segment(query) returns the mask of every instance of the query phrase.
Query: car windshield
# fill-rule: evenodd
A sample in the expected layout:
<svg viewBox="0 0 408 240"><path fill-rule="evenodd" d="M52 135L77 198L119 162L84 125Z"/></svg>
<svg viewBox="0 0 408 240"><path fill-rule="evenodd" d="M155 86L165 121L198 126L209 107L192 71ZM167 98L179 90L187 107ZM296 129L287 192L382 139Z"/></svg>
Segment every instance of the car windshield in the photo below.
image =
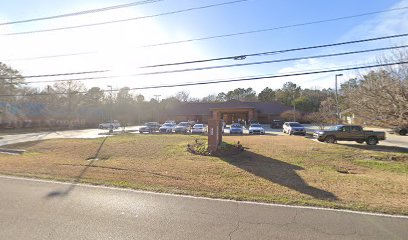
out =
<svg viewBox="0 0 408 240"><path fill-rule="evenodd" d="M186 122L182 122L177 125L179 126L187 126L190 124Z"/></svg>
<svg viewBox="0 0 408 240"><path fill-rule="evenodd" d="M292 127L302 127L302 125L298 123L290 123L288 124Z"/></svg>
<svg viewBox="0 0 408 240"><path fill-rule="evenodd" d="M162 125L164 126L162 127L170 127L174 125L167 123Z"/></svg>
<svg viewBox="0 0 408 240"><path fill-rule="evenodd" d="M259 128L262 127L260 124L252 124L251 127Z"/></svg>
<svg viewBox="0 0 408 240"><path fill-rule="evenodd" d="M231 128L241 128L241 125L239 124L233 124L232 123Z"/></svg>
<svg viewBox="0 0 408 240"><path fill-rule="evenodd" d="M203 128L203 124L197 124L192 127L194 128Z"/></svg>
<svg viewBox="0 0 408 240"><path fill-rule="evenodd" d="M332 126L328 129L331 131L337 131L343 126L341 125L335 125L337 126Z"/></svg>

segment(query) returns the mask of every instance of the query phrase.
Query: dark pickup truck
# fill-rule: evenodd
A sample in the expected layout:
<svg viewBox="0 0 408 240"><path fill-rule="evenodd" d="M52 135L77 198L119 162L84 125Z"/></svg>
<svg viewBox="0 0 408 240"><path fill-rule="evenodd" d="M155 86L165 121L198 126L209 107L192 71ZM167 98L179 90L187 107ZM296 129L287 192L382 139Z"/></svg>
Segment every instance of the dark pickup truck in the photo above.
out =
<svg viewBox="0 0 408 240"><path fill-rule="evenodd" d="M385 132L369 131L365 131L361 126L353 125L336 125L328 130L320 131L316 131L313 136L318 140L322 142L332 143L336 143L338 141L355 141L359 143L365 142L369 145L374 145L378 144L379 140L385 140Z"/></svg>

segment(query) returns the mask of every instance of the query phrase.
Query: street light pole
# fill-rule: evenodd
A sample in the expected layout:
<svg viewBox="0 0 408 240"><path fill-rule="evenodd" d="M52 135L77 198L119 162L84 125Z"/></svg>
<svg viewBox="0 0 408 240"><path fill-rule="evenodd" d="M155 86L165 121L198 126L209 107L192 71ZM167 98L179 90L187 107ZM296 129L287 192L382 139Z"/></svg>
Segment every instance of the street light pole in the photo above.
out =
<svg viewBox="0 0 408 240"><path fill-rule="evenodd" d="M337 77L343 76L343 74L336 74L335 77L335 93L336 109L336 123L339 124L339 120L340 116L339 112L339 108L338 91L338 84Z"/></svg>

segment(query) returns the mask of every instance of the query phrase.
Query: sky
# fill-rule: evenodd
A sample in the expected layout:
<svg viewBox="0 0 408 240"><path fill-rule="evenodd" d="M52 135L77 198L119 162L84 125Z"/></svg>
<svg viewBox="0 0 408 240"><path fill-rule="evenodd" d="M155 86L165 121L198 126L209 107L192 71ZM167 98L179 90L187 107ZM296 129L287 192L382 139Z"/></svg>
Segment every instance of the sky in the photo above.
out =
<svg viewBox="0 0 408 240"><path fill-rule="evenodd" d="M353 0L249 0L237 2L233 0L164 0L132 7L56 19L16 24L1 24L14 21L51 16L136 2L138 0L94 0L90 1L76 0L64 1L42 0L16 0L0 2L0 61L20 71L24 76L102 70L109 70L103 73L82 75L25 79L29 81L58 80L70 78L116 76L112 78L87 80L82 81L87 88L96 86L106 90L110 84L115 90L126 86L131 88L221 79L242 78L250 76L271 75L373 63L377 57L386 52L378 52L337 57L321 58L248 66L186 72L148 75L139 75L144 73L262 61L327 54L407 44L407 37L365 43L264 56L247 57L243 60L229 60L205 63L147 69L139 68L142 66L223 57L325 44L398 34L408 33L408 9L387 12L322 23L276 29L262 32L167 45L146 47L148 45L265 29L349 16L404 7L408 7L408 0L384 0L378 1L364 0L357 1ZM191 97L201 98L208 95L240 88L252 88L258 93L266 87L279 88L286 82L291 81L305 88L334 88L334 72L325 74L278 78L183 87L134 90L133 94L143 94L147 100L156 95L166 98L180 91L189 92ZM20 34L25 32L95 23L147 16L222 3L235 2L231 4L111 24L54 31ZM344 81L355 76L357 71L345 71L339 81ZM30 83L28 86L40 88L53 83ZM50 58L37 57L77 54Z"/></svg>

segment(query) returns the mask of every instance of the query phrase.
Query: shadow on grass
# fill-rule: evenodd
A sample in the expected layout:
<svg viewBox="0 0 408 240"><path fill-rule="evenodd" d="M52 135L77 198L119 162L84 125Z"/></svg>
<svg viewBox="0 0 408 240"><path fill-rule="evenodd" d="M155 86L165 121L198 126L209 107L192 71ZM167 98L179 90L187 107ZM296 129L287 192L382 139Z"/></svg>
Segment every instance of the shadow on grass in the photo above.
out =
<svg viewBox="0 0 408 240"><path fill-rule="evenodd" d="M108 137L105 137L99 146L93 158L89 159L89 163L84 167L80 173L69 186L67 189L61 191L61 190L52 191L45 196L48 199L58 197L63 197L67 196L70 192L74 190L74 189L81 180L84 175L91 166L93 166L93 163L98 160L99 155L102 148L104 144Z"/></svg>
<svg viewBox="0 0 408 240"><path fill-rule="evenodd" d="M220 158L230 164L246 171L269 181L294 190L301 193L305 194L317 199L326 200L336 200L337 198L333 193L310 186L296 173L296 170L304 170L303 168L298 166L281 161L249 151L246 151L240 154L229 156L223 156Z"/></svg>
<svg viewBox="0 0 408 240"><path fill-rule="evenodd" d="M354 144L339 144L339 145L348 147L350 148L354 148L363 150L367 150L383 152L398 153L408 153L408 148L398 147L393 146L375 145L370 145L360 144L362 145Z"/></svg>

